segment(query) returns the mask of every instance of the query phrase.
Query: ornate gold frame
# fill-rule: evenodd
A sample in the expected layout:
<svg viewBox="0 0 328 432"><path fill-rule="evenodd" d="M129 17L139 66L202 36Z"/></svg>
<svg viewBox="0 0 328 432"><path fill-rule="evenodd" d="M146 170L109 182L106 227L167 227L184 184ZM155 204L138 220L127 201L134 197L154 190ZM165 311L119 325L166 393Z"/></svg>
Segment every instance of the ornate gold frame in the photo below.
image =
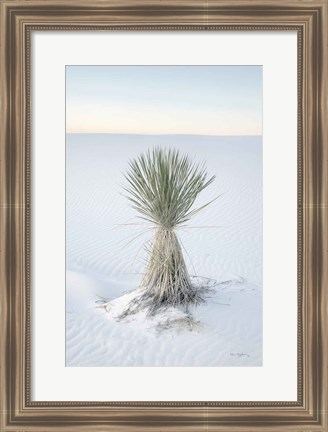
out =
<svg viewBox="0 0 328 432"><path fill-rule="evenodd" d="M327 143L328 93L328 39L327 35L328 15L328 0L193 0L121 0L1 0L1 121L0 126L1 154L1 256L0 398L0 431L76 431L80 430L115 431L251 431L328 431L327 293L328 253L327 249L328 153ZM91 30L95 29L122 30L192 30L196 31L245 30L297 30L298 34L298 396L297 402L107 402L32 402L30 395L30 209L30 35L33 30Z"/></svg>

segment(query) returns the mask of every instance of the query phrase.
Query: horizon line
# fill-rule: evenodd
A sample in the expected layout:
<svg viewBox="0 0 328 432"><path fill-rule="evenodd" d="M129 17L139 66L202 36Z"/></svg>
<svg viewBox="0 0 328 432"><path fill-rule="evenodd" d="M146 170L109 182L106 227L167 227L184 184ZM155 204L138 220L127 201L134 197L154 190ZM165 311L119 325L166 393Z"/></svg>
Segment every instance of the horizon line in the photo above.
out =
<svg viewBox="0 0 328 432"><path fill-rule="evenodd" d="M250 136L257 137L263 137L263 134L217 134L219 135L213 134L203 134L181 133L135 133L113 132L67 132L66 130L65 134L89 134L96 135L94 134L109 135L117 135L150 136L198 136L221 137L240 137L247 136L252 137Z"/></svg>

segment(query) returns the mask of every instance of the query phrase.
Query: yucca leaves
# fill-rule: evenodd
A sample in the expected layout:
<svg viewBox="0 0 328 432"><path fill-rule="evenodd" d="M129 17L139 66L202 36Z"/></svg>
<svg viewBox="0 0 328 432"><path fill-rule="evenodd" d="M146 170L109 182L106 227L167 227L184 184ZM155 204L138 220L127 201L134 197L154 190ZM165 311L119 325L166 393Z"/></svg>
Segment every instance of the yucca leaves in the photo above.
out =
<svg viewBox="0 0 328 432"><path fill-rule="evenodd" d="M192 285L183 256L181 246L174 230L187 221L211 203L211 201L196 209L192 209L195 200L202 190L212 183L215 177L213 176L209 178L204 164L196 164L187 155L182 155L177 150L154 148L134 159L129 162L129 168L126 176L127 184L124 188L133 208L138 211L139 217L153 224L156 230L149 254L148 264L141 284L145 291L143 297L152 302L152 311L164 305L179 305L183 304L187 307L190 302L196 302L199 297L197 290Z"/></svg>
<svg viewBox="0 0 328 432"><path fill-rule="evenodd" d="M159 148L155 148L129 162L129 170L126 176L129 185L125 189L132 204L132 207L140 213L140 217L156 225L168 228L174 228L186 222L208 204L198 209L190 210L200 192L213 182L214 176L209 179L204 164L194 164L189 157L185 155L180 155L179 151L175 150L167 150Z"/></svg>

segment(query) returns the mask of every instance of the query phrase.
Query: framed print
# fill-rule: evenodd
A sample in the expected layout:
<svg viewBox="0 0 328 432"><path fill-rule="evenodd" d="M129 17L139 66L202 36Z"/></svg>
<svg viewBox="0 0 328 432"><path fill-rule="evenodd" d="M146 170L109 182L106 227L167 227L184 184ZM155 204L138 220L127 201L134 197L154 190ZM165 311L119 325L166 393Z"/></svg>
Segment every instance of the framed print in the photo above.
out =
<svg viewBox="0 0 328 432"><path fill-rule="evenodd" d="M116 431L243 431L327 431L327 176L327 1L265 0L142 2L138 1L1 1L1 429L5 431L95 430Z"/></svg>

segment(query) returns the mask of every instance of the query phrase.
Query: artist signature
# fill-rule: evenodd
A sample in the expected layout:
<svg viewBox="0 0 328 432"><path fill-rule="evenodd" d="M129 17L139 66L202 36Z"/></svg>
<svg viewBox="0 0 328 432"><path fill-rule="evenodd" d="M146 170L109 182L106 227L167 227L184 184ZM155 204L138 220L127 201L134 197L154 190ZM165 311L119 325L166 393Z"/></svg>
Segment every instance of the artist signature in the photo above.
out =
<svg viewBox="0 0 328 432"><path fill-rule="evenodd" d="M250 355L246 353L242 353L244 352L240 353L230 353L230 356L237 356L238 358L244 356L250 357Z"/></svg>

